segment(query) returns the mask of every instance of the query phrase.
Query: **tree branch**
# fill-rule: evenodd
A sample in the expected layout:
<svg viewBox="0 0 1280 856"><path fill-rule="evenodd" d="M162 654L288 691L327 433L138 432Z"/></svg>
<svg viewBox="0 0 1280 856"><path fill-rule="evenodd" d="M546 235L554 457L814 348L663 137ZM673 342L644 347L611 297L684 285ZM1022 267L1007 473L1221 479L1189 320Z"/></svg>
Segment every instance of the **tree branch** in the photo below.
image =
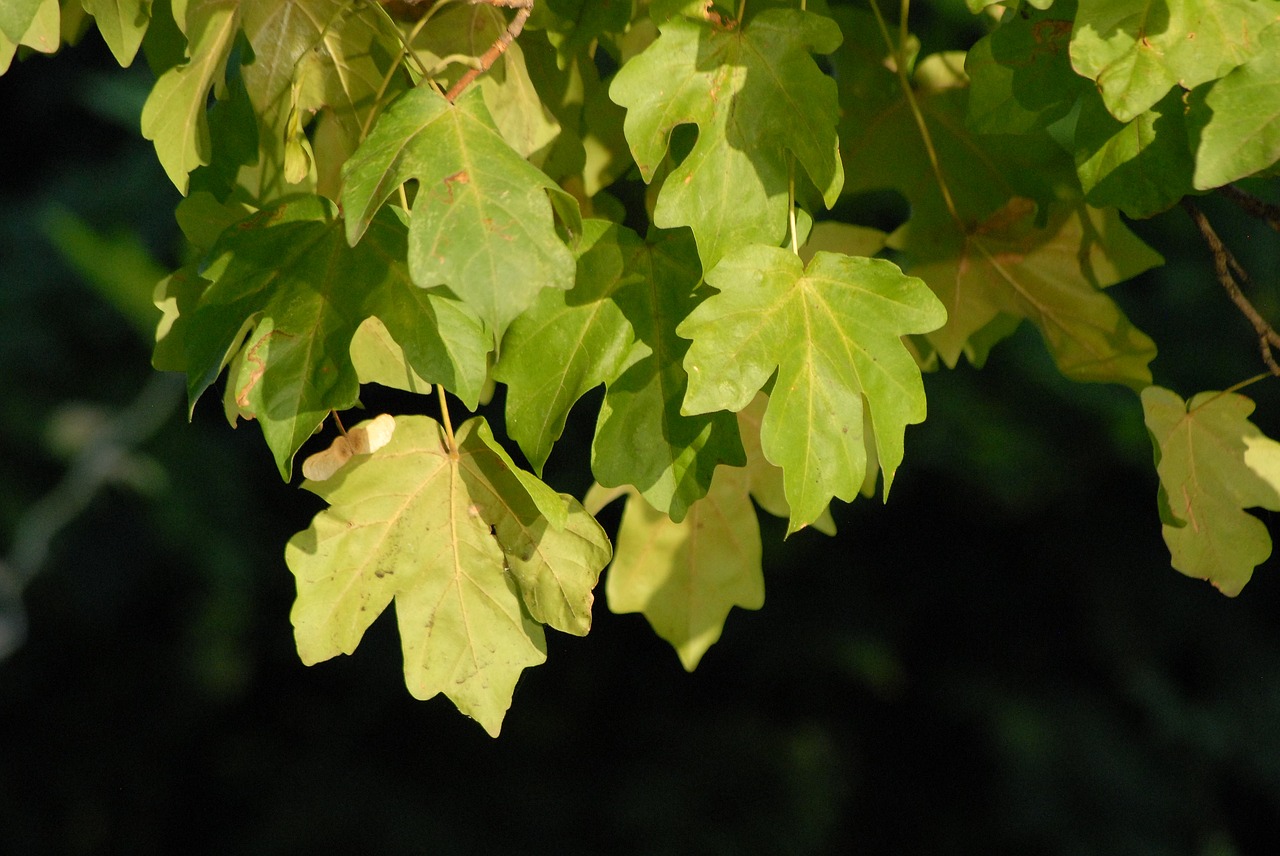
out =
<svg viewBox="0 0 1280 856"><path fill-rule="evenodd" d="M490 68L520 34L533 8L534 0L469 0L473 4L481 4L499 7L517 8L517 12L507 28L480 58L478 66L468 70L448 91L445 96L451 104L478 77Z"/></svg>
<svg viewBox="0 0 1280 856"><path fill-rule="evenodd" d="M1228 184L1218 188L1221 193L1251 215L1266 222L1274 231L1280 232L1280 205L1269 203L1241 189L1235 185Z"/></svg>
<svg viewBox="0 0 1280 856"><path fill-rule="evenodd" d="M1249 320L1258 336L1261 355L1264 362L1273 375L1280 376L1280 367L1273 352L1273 348L1280 348L1280 335L1263 317L1244 294L1239 283L1250 284L1247 273L1220 239L1203 213L1188 199L1184 198L1182 205L1197 227L1213 255L1215 272L1219 282L1240 311Z"/></svg>

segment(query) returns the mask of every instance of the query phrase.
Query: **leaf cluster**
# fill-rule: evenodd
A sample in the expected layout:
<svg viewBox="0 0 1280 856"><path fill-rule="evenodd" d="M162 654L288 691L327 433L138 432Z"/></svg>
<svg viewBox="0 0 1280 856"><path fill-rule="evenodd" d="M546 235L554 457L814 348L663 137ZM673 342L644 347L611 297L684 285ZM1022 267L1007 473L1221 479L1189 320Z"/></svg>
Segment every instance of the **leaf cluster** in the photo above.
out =
<svg viewBox="0 0 1280 856"><path fill-rule="evenodd" d="M496 735L521 670L545 660L544 626L585 635L598 575L613 560L605 590L612 610L642 612L691 670L719 635L731 608L763 605L758 508L786 519L786 531L834 532L829 503L888 491L905 456L907 427L927 417L923 373L967 361L977 366L1024 321L1035 327L1064 376L1139 390L1157 455L1162 520L1175 567L1236 594L1271 547L1263 525L1243 508L1278 508L1273 445L1246 420L1252 404L1235 392L1183 399L1152 383L1157 344L1129 320L1107 290L1163 261L1125 225L1236 181L1271 175L1280 156L1280 0L969 0L988 31L977 43L922 57L905 18L889 21L877 2L484 0L378 4L369 0L14 0L0 10L0 72L20 50L50 52L95 26L122 66L142 53L157 75L140 126L183 199L175 213L191 247L189 261L157 286L156 368L185 372L191 407L223 376L228 420L254 419L286 481L301 449L332 420L339 437L304 464L305 486L329 504L285 551L299 590L292 621L304 663L353 652L369 623L395 602L409 691L423 699L441 692ZM545 485L540 475L580 398L603 385L589 461L597 484L584 504ZM346 430L336 414L358 407L367 383L436 397L440 419L392 414ZM453 428L446 393L474 413L498 384L505 384L505 431L531 466L520 467L479 415ZM615 552L591 513L625 496ZM1224 246L1210 242L1218 282L1248 280ZM908 213L887 224L869 201L890 194ZM1267 357L1280 338L1256 312L1251 317Z"/></svg>

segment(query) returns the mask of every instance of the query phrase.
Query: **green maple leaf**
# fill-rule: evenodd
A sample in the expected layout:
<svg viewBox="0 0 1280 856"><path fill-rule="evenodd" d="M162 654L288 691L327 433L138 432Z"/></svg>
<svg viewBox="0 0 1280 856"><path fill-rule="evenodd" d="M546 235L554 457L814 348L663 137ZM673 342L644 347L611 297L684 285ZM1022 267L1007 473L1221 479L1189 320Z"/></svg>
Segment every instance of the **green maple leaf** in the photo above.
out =
<svg viewBox="0 0 1280 856"><path fill-rule="evenodd" d="M1211 189L1263 171L1280 161L1280 100L1275 97L1280 82L1280 27L1272 27L1263 34L1263 50L1254 58L1211 85L1192 91L1188 118L1195 152L1194 186L1199 189Z"/></svg>
<svg viewBox="0 0 1280 856"><path fill-rule="evenodd" d="M408 91L381 115L369 136L344 167L343 207L347 216L347 240L355 246L382 203L410 178L419 181L409 229L408 262L413 281L423 287L447 285L500 336L510 321L526 309L543 288L570 289L574 274L574 258L555 230L548 190L559 191L548 178L513 151L496 130L478 89L466 91L454 105L426 86Z"/></svg>
<svg viewBox="0 0 1280 856"><path fill-rule="evenodd" d="M1109 111L1118 121L1127 122L1151 108L1176 85L1186 90L1221 77L1260 53L1262 32L1280 19L1280 3L1273 0L1166 0L1156 3L1145 0L1080 0L1070 47L1071 63L1078 73L1096 82Z"/></svg>
<svg viewBox="0 0 1280 856"><path fill-rule="evenodd" d="M199 166L210 162L211 147L207 105L210 89L222 87L226 66L240 23L240 0L190 0L178 25L188 37L187 62L164 72L157 81L144 106L141 121L142 135L155 143L157 155L169 178L182 194L187 192L189 174Z"/></svg>
<svg viewBox="0 0 1280 856"><path fill-rule="evenodd" d="M779 244L787 229L789 176L793 157L819 190L828 207L835 203L844 182L835 127L838 115L835 83L816 64L810 52L830 53L841 43L840 29L831 19L792 9L770 9L759 13L742 29L724 29L711 22L676 16L661 22L661 37L621 68L609 90L614 101L628 109L624 131L644 180L651 181L664 161L673 128L689 122L698 125L698 139L686 158L664 179L652 220L659 227L692 226L705 267L709 268L734 247L749 243Z"/></svg>
<svg viewBox="0 0 1280 856"><path fill-rule="evenodd" d="M788 534L816 520L834 496L851 501L863 485L867 463L863 440L864 397L869 407L887 494L902 456L905 425L924 421L926 400L918 367L899 337L933 331L946 322L945 310L921 280L904 275L892 262L818 252L807 267L791 251L752 245L727 256L706 278L709 284L721 290L698 307L678 328L679 335L694 340L684 361L690 382L683 408L689 413L742 410L777 371L760 435L765 458L782 468L790 513Z"/></svg>
<svg viewBox="0 0 1280 856"><path fill-rule="evenodd" d="M1147 427L1152 437L1160 483L1159 501L1164 539L1171 552L1173 566L1185 575L1207 580L1229 597L1238 594L1251 577L1254 569L1270 555L1272 544L1265 524L1243 510L1254 506L1280 512L1280 444L1264 435L1247 418L1254 408L1252 400L1238 394L1203 392L1186 402L1170 390L1151 386L1141 393Z"/></svg>
<svg viewBox="0 0 1280 856"><path fill-rule="evenodd" d="M398 416L390 442L370 455L353 457L328 481L303 483L330 504L286 547L286 560L297 581L298 595L292 613L299 656L308 665L354 651L369 626L394 599L402 644L406 685L415 698L427 699L441 692L496 737L520 672L546 659L542 621L582 634L590 623L591 590L610 555L607 538L591 516L572 498L558 497L568 522L560 530L551 525L504 454L500 454L482 418L470 419L456 433L456 451L449 449L441 426L425 416Z"/></svg>
<svg viewBox="0 0 1280 856"><path fill-rule="evenodd" d="M606 575L605 590L610 610L615 613L642 612L657 634L672 645L687 671L694 670L707 650L719 639L729 611L735 606L754 610L763 606L764 594L759 526L740 469L720 467L707 494L692 505L683 521L675 522L666 513L656 510L637 494L630 494L618 529L616 556Z"/></svg>
<svg viewBox="0 0 1280 856"><path fill-rule="evenodd" d="M200 297L186 330L188 389L192 404L215 379L231 356L243 353L243 385L231 390L241 412L257 417L283 477L289 478L294 454L317 428L329 410L347 409L357 403L358 379L349 354L352 337L366 317L377 315L400 345L414 371L457 392L470 407L475 407L484 378L487 342L478 321L454 299L413 286L402 263L406 242L404 225L390 211L379 217L360 246L349 248L331 202L312 196L290 201L257 214L227 232L211 252L214 260L204 275L212 281Z"/></svg>

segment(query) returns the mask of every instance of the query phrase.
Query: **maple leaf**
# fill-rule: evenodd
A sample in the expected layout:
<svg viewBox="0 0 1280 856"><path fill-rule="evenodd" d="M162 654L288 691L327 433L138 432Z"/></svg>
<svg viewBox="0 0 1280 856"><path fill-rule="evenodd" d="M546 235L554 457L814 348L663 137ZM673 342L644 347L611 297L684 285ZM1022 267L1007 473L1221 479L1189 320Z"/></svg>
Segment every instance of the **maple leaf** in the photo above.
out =
<svg viewBox="0 0 1280 856"><path fill-rule="evenodd" d="M624 131L644 180L651 181L666 156L671 132L679 124L696 123L699 137L688 155L664 180L652 218L658 227L692 226L704 266L710 269L732 248L747 243L778 244L787 229L789 179L792 157L807 173L829 208L836 201L844 181L835 128L838 114L835 82L821 72L810 52L831 53L841 42L840 28L828 18L792 9L767 9L738 30L674 15L662 22L660 37L620 69L609 90L614 101L627 109Z"/></svg>
<svg viewBox="0 0 1280 856"><path fill-rule="evenodd" d="M905 425L924 421L925 399L919 368L899 337L938 329L947 319L942 305L921 280L904 275L894 264L883 260L818 252L806 268L795 254L779 248L750 246L731 254L706 276L709 284L721 290L693 311L676 331L693 342L684 360L690 383L683 408L690 413L742 410L777 371L761 430L764 457L782 468L790 513L788 534L816 520L833 496L851 501L863 484L867 465L863 439L863 399L868 403L887 495L902 456Z"/></svg>
<svg viewBox="0 0 1280 856"><path fill-rule="evenodd" d="M1256 405L1249 398L1233 393L1201 392L1188 402L1166 389L1152 385L1141 392L1146 424L1152 439L1160 482L1159 501L1164 539L1171 552L1173 567L1188 576L1207 580L1226 595L1235 597L1250 579L1254 568L1270 556L1272 544L1266 524L1243 510L1252 506L1280 512L1280 444L1264 435L1247 418Z"/></svg>
<svg viewBox="0 0 1280 856"><path fill-rule="evenodd" d="M407 687L416 698L426 699L442 692L496 737L520 672L545 660L546 647L542 621L573 633L585 633L590 624L591 590L611 554L604 532L573 498L558 496L567 522L559 530L551 524L528 489L529 474L519 475L498 448L482 417L473 418L459 428L451 451L441 426L426 416L400 416L388 443L370 455L353 457L328 480L303 484L329 503L308 528L289 541L285 558L297 581L298 595L291 615L300 658L309 665L355 650L368 626L394 601L400 630Z"/></svg>
<svg viewBox="0 0 1280 856"><path fill-rule="evenodd" d="M375 314L383 321L417 374L448 386L474 408L484 380L487 340L476 318L445 294L417 288L409 279L403 264L406 226L389 210L377 219L359 248L348 247L331 201L307 195L260 212L227 231L211 252L213 261L203 275L212 282L200 294L185 333L189 395L192 405L233 356L241 355L243 369L230 391L241 413L257 416L283 478L290 478L294 453L314 432L329 411L349 408L357 402L359 381L349 355L352 338L364 319Z"/></svg>
<svg viewBox="0 0 1280 856"><path fill-rule="evenodd" d="M954 367L961 352L980 364L982 343L972 339L1001 315L1030 319L1038 327L1061 373L1076 380L1122 382L1139 389L1151 381L1148 364L1157 352L1155 346L1098 287L1127 279L1163 260L1127 231L1116 212L1079 205L1074 210L1058 206L1044 226L1036 225L1037 207L1029 200L1017 197L967 234L959 250L941 258L918 258L908 269L926 281L948 309L948 325L926 336L947 365ZM917 248L908 228L894 238L897 247L910 251Z"/></svg>
<svg viewBox="0 0 1280 856"><path fill-rule="evenodd" d="M347 218L347 239L355 246L383 202L410 178L419 181L409 227L408 264L413 281L424 288L444 284L477 312L498 338L512 319L525 310L544 287L567 289L573 285L574 257L556 233L548 191L559 192L550 179L514 152L495 128L479 89L467 90L454 105L425 85L408 91L384 112L363 144L345 165L342 201Z"/></svg>

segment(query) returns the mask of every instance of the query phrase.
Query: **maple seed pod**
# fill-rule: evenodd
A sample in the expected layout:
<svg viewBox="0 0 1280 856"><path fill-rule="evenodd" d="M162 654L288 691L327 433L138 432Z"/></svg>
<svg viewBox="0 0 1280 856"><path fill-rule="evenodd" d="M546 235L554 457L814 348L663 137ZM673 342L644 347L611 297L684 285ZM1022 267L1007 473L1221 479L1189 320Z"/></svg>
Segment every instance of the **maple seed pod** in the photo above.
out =
<svg viewBox="0 0 1280 856"><path fill-rule="evenodd" d="M304 477L313 481L323 481L329 479L354 456L371 454L386 445L390 440L395 428L394 418L389 414L381 414L364 426L353 428L348 432L335 438L329 447L306 458L302 467Z"/></svg>

